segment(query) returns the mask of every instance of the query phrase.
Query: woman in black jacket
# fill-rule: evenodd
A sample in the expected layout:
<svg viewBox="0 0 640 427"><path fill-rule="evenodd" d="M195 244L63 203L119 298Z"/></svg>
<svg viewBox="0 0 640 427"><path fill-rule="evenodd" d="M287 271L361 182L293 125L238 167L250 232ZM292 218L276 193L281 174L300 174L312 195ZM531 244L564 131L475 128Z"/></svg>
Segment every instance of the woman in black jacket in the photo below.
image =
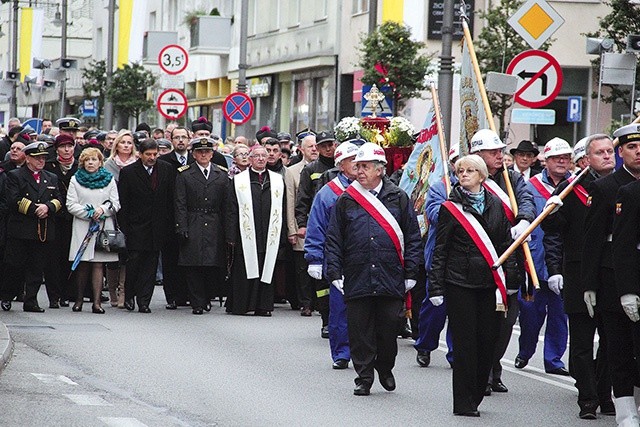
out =
<svg viewBox="0 0 640 427"><path fill-rule="evenodd" d="M429 293L431 302L435 305L441 305L445 294L447 299L447 311L455 352L453 364L453 411L455 415L479 416L478 407L483 398L492 362L492 358L499 328L498 316L504 316L507 288L517 291L520 279L514 256L509 257L502 270L494 272L491 268L493 261L511 244L510 225L499 199L481 186L488 175L488 171L483 159L476 155L469 155L458 160L454 165L459 181L452 190L448 201L441 206L436 232L436 241L432 266L429 272Z"/></svg>

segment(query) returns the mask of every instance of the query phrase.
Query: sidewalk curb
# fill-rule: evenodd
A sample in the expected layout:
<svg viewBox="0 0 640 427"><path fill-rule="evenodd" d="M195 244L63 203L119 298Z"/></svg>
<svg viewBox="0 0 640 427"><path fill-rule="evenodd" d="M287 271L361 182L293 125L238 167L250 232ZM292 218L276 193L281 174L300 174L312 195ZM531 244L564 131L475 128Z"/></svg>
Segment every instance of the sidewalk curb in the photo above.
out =
<svg viewBox="0 0 640 427"><path fill-rule="evenodd" d="M13 350L14 345L13 341L5 324L0 321L0 371L1 373L9 361L11 357Z"/></svg>

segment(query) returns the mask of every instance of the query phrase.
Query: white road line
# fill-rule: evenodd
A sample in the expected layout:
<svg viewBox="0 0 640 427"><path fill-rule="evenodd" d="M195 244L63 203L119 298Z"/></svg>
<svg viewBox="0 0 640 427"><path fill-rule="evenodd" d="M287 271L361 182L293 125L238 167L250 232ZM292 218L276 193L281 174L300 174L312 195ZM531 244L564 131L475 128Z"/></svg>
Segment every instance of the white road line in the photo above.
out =
<svg viewBox="0 0 640 427"><path fill-rule="evenodd" d="M147 427L147 425L134 418L118 417L98 417L98 419L110 427Z"/></svg>
<svg viewBox="0 0 640 427"><path fill-rule="evenodd" d="M63 375L45 374L36 373L32 373L32 375L42 382L48 384L52 384L60 382L70 385L79 385L67 377Z"/></svg>
<svg viewBox="0 0 640 427"><path fill-rule="evenodd" d="M105 400L99 396L95 395L68 394L63 395L68 398L75 403L79 405L88 406L113 406Z"/></svg>

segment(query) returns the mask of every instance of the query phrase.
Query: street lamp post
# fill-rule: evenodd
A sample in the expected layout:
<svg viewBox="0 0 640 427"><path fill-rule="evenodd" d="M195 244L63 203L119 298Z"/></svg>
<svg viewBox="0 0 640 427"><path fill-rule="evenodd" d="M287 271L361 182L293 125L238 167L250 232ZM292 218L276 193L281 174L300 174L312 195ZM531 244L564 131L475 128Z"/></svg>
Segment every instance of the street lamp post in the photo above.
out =
<svg viewBox="0 0 640 427"><path fill-rule="evenodd" d="M18 69L18 13L19 9L18 0L13 0L13 8L12 39L12 52L11 70L15 73ZM11 86L10 103L10 117L17 117L17 82L12 82Z"/></svg>
<svg viewBox="0 0 640 427"><path fill-rule="evenodd" d="M107 47L106 72L106 87L108 88L112 85L114 54L114 33L115 11L115 0L109 0L108 9L108 24ZM105 94L104 101L104 129L109 130L113 129L113 104L109 98Z"/></svg>
<svg viewBox="0 0 640 427"><path fill-rule="evenodd" d="M61 63L64 58L67 58L67 12L68 0L61 0L61 13L62 11L61 20ZM60 82L60 118L66 116L66 72L65 72Z"/></svg>

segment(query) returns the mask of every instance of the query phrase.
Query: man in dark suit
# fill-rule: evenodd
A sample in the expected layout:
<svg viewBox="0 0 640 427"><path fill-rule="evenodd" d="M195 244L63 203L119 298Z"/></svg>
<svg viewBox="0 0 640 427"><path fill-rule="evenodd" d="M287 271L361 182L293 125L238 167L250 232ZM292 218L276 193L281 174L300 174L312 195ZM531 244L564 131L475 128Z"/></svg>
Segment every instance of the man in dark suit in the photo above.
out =
<svg viewBox="0 0 640 427"><path fill-rule="evenodd" d="M6 259L24 272L25 290L23 310L29 312L45 312L38 304L37 296L44 274L48 283L53 291L57 290L57 272L54 267L52 248L52 242L55 238L55 225L54 216L62 210L63 202L58 187L58 179L53 173L43 170L47 154L46 143L36 142L28 145L23 148L26 155L26 166L9 172L7 176L6 189L6 205L8 210L7 227L7 248ZM20 283L6 280L2 295L3 309L11 309L10 301L19 290ZM59 295L49 294L50 302L57 301Z"/></svg>
<svg viewBox="0 0 640 427"><path fill-rule="evenodd" d="M135 308L134 296L137 300L140 313L150 313L149 305L151 301L160 251L172 229L173 188L175 171L170 164L157 160L158 146L154 139L146 139L140 142L139 160L121 170L118 185L121 207L119 214L120 226L126 237L128 255L127 270L125 286L125 307L130 311Z"/></svg>
<svg viewBox="0 0 640 427"><path fill-rule="evenodd" d="M215 292L219 292L223 283L227 259L226 252L225 228L223 220L227 204L226 200L230 182L226 173L211 163L215 142L212 138L202 137L191 141L192 151L196 162L179 168L175 186L175 204L176 232L180 236L179 255L179 264L185 267L193 315L199 315L210 308L210 301Z"/></svg>
<svg viewBox="0 0 640 427"><path fill-rule="evenodd" d="M185 272L182 267L178 265L179 247L180 242L177 235L172 232L166 238L165 244L161 250L163 279L163 287L167 304L166 309L173 310L180 306L187 305L188 297L188 289ZM194 163L194 159L192 155L187 149L189 142L189 132L184 126L177 126L172 129L170 137L174 150L158 158L171 164L176 172L181 167ZM173 210L173 194L171 194L171 206Z"/></svg>
<svg viewBox="0 0 640 427"><path fill-rule="evenodd" d="M532 177L543 171L539 168L535 167L536 157L539 153L539 151L531 141L526 140L522 140L517 147L510 150L510 154L514 157L514 164L510 169L519 172L527 182Z"/></svg>

